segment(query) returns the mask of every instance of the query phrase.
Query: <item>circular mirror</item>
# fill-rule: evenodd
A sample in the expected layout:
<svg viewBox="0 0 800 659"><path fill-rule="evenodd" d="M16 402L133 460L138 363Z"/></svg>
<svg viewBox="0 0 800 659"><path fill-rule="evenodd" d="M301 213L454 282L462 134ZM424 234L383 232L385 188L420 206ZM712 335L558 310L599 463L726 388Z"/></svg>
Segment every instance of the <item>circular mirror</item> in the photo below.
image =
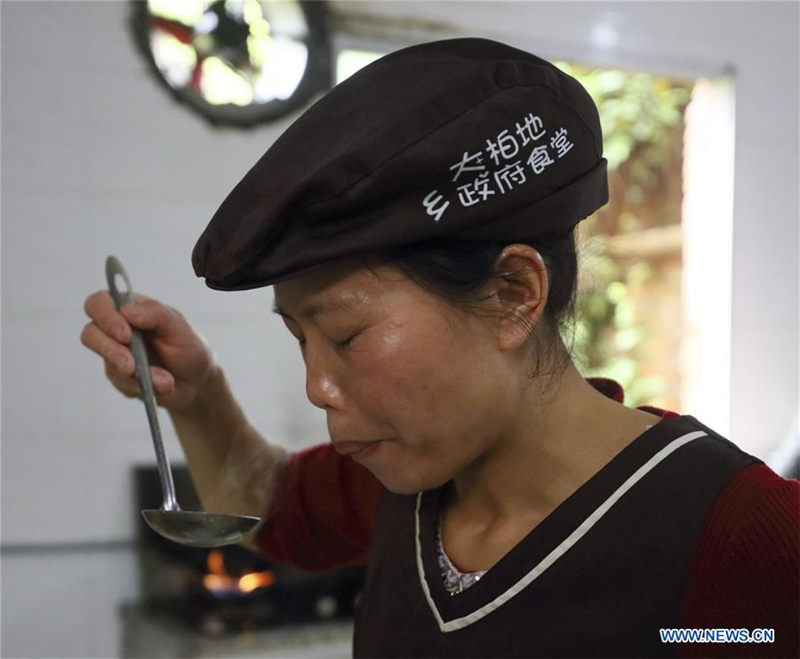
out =
<svg viewBox="0 0 800 659"><path fill-rule="evenodd" d="M149 0L133 2L132 25L136 40L158 78L175 97L215 124L250 126L277 118L306 104L315 93L326 90L331 86L330 46L328 38L324 3L293 0Z"/></svg>

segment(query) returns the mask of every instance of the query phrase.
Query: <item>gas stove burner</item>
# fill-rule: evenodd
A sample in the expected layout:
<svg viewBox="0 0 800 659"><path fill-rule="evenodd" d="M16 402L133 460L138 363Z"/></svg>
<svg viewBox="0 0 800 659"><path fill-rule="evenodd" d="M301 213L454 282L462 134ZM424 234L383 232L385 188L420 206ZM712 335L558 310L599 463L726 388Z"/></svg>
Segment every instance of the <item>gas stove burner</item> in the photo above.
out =
<svg viewBox="0 0 800 659"><path fill-rule="evenodd" d="M310 574L271 563L263 556L237 545L208 549L182 546L168 541L153 532L138 516L140 592L145 611L154 616L165 616L178 621L207 636L219 636L262 628L353 617L363 584L365 567L345 568L322 574ZM145 465L134 468L137 509L151 506L161 495L156 465ZM199 505L188 469L182 465L173 468L176 493L189 506Z"/></svg>

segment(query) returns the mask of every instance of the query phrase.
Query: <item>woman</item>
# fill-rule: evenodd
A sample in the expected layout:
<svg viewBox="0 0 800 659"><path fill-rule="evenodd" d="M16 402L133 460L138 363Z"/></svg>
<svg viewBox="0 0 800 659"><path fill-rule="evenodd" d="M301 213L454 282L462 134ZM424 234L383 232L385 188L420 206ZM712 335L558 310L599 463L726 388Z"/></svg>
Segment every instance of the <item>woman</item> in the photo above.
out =
<svg viewBox="0 0 800 659"><path fill-rule="evenodd" d="M107 377L127 396L138 395L128 343L131 325L146 330L161 364L152 369L160 404L169 410L204 506L210 510L268 516L250 545L274 559L312 570L369 562L366 582L357 617L354 646L356 656L776 656L796 654L798 483L779 476L696 419L652 407L626 408L616 382L580 376L561 337L570 324L576 283L575 224L608 201L599 119L591 99L577 82L540 58L495 42L460 38L416 46L383 57L338 86L303 114L262 157L225 200L194 248L193 266L212 288L231 290L275 284L275 310L299 342L307 374L307 398L326 412L331 443L293 454L264 441L243 416L208 348L175 310L147 298L116 313L105 291L88 297L83 343L105 358ZM759 645L664 642L661 630L680 627L775 629L774 643Z"/></svg>

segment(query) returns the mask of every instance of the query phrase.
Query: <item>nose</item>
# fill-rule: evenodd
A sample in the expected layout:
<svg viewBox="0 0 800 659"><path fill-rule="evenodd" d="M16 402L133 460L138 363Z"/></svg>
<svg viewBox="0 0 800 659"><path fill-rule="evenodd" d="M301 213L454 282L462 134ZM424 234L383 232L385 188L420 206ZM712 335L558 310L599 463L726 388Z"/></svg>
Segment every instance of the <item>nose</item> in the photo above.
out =
<svg viewBox="0 0 800 659"><path fill-rule="evenodd" d="M306 392L308 400L315 406L324 410L340 408L342 404L342 391L338 384L333 365L321 355L311 353L307 344L305 357L306 375Z"/></svg>

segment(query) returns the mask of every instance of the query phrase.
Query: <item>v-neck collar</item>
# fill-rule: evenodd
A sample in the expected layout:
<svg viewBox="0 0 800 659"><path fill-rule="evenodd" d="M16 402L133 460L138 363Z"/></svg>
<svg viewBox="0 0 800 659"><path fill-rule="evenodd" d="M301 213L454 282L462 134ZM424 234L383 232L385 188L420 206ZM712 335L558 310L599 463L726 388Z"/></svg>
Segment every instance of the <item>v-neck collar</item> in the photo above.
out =
<svg viewBox="0 0 800 659"><path fill-rule="evenodd" d="M436 522L445 487L420 493L417 498L415 528L416 559L420 583L430 608L442 632L454 631L473 624L501 606L531 584L586 534L618 500L652 469L673 452L688 443L707 434L692 416L682 415L665 419L646 430L624 448L544 519L527 535L468 589L454 596L450 595L443 584L438 565L435 540Z"/></svg>

